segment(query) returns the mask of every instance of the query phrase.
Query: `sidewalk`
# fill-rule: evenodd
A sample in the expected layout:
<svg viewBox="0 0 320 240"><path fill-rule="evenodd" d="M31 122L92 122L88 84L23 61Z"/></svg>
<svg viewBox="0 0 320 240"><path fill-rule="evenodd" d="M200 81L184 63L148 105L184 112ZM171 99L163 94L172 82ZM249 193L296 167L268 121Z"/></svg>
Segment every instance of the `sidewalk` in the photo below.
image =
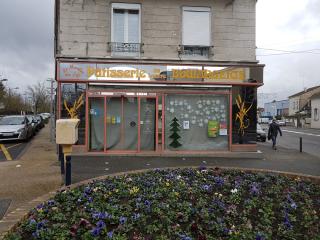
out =
<svg viewBox="0 0 320 240"><path fill-rule="evenodd" d="M0 222L0 236L2 231L6 230L10 223L3 221L11 217L7 214L36 198L60 187L62 182L60 171L60 166L56 154L56 145L50 142L50 133L49 135L50 126L46 125L31 141L30 144L22 155L19 160L8 161L0 163L0 199L12 200L9 209L6 211L7 215Z"/></svg>
<svg viewBox="0 0 320 240"><path fill-rule="evenodd" d="M303 152L301 153L297 150L278 147L277 151L272 150L270 142L258 143L258 149L260 153L244 153L216 154L216 156L210 157L201 156L183 157L166 157L160 156L156 157L118 156L94 156L90 155L76 156L72 156L72 183L76 183L87 179L114 173L144 169L169 167L198 166L203 165L215 167L216 166L261 169L267 169L277 171L289 172L309 175L320 176L320 158Z"/></svg>

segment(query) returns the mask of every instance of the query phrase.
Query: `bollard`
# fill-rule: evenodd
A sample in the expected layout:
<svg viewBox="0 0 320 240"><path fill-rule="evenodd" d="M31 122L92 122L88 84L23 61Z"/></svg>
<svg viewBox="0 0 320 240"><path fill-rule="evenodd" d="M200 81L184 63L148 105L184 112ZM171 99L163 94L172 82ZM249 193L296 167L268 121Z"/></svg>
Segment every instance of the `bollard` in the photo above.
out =
<svg viewBox="0 0 320 240"><path fill-rule="evenodd" d="M64 156L63 152L62 147L63 146L59 145L58 150L58 158L60 162L61 173L62 175L65 174L65 167L64 160Z"/></svg>
<svg viewBox="0 0 320 240"><path fill-rule="evenodd" d="M66 157L66 166L65 181L65 185L67 186L71 185L71 157L72 156L68 155Z"/></svg>
<svg viewBox="0 0 320 240"><path fill-rule="evenodd" d="M302 152L302 137L300 137L300 152Z"/></svg>

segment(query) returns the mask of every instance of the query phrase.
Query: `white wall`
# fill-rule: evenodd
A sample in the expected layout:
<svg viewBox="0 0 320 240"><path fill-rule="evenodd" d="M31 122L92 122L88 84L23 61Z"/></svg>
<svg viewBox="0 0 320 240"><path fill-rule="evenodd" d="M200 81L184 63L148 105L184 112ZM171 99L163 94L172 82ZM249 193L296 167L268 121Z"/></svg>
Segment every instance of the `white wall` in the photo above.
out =
<svg viewBox="0 0 320 240"><path fill-rule="evenodd" d="M300 96L295 97L289 98L289 116L291 116L295 115L295 114L299 109L299 102ZM298 109L297 107L298 105Z"/></svg>
<svg viewBox="0 0 320 240"><path fill-rule="evenodd" d="M311 99L311 107L312 111L311 116L311 128L316 128L320 129L320 97L315 98ZM318 110L318 116L319 116L317 121L315 120L314 111L315 108L319 109Z"/></svg>

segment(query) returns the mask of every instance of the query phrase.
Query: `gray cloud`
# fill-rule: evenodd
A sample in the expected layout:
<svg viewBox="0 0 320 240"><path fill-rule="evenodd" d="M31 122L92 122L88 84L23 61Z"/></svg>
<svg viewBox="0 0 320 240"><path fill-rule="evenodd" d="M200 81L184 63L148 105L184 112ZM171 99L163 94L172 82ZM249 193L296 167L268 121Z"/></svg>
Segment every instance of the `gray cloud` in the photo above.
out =
<svg viewBox="0 0 320 240"><path fill-rule="evenodd" d="M8 85L12 87L18 86L23 90L28 85L34 84L35 82L44 80L48 77L52 77L54 73L53 42L54 34L53 30L54 18L54 0L32 0L28 1L22 0L1 0L0 7L0 22L1 26L0 35L0 73L9 79Z"/></svg>
<svg viewBox="0 0 320 240"><path fill-rule="evenodd" d="M320 11L320 1L318 0L304 0L307 2L306 3L305 7L291 17L288 21L283 23L282 26L282 30L286 30L289 29L297 31L303 35L303 34L313 30L315 25L316 25L320 26L320 19L319 15ZM312 22L312 24L309 23Z"/></svg>

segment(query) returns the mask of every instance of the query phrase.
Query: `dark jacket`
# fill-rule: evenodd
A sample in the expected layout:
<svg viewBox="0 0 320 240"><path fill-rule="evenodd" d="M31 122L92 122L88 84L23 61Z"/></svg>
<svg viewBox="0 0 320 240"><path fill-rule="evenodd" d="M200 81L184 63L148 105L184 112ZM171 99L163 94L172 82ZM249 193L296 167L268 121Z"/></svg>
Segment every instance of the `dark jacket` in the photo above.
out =
<svg viewBox="0 0 320 240"><path fill-rule="evenodd" d="M272 135L273 136L277 137L279 131L281 137L282 135L282 133L280 128L278 124L274 122L272 122L269 127L268 134L268 139L271 139Z"/></svg>

